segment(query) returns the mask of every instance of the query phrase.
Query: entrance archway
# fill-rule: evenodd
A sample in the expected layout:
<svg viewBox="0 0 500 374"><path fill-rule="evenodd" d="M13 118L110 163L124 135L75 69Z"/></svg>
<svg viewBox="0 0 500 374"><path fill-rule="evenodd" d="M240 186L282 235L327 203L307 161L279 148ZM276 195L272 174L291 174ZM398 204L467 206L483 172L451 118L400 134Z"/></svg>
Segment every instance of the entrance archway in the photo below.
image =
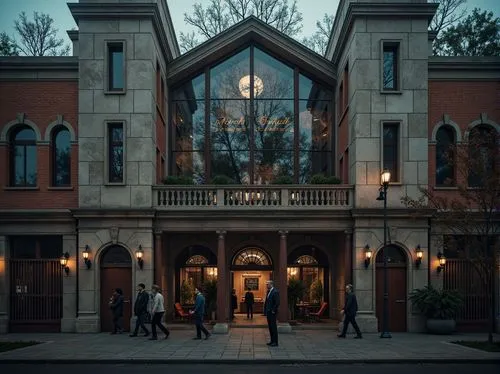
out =
<svg viewBox="0 0 500 374"><path fill-rule="evenodd" d="M114 289L119 288L123 289L124 303L123 328L128 332L130 328L131 310L131 297L130 293L132 289L132 260L128 251L120 245L113 245L106 249L101 257L100 264L100 310L101 332L109 332L113 330L112 315L109 305L109 301Z"/></svg>
<svg viewBox="0 0 500 374"><path fill-rule="evenodd" d="M266 293L266 281L273 279L273 265L271 257L263 249L256 247L246 247L236 253L231 262L231 291L233 288L236 292L236 308L234 308L234 313L246 313L245 295L248 291L253 293L254 301L253 310L254 314L262 314Z"/></svg>
<svg viewBox="0 0 500 374"><path fill-rule="evenodd" d="M400 247L393 245L389 245L378 251L376 258L376 312L379 331L382 329L384 300L384 251L386 251L388 258L388 291L389 303L389 330L392 332L407 332L407 258L406 254Z"/></svg>

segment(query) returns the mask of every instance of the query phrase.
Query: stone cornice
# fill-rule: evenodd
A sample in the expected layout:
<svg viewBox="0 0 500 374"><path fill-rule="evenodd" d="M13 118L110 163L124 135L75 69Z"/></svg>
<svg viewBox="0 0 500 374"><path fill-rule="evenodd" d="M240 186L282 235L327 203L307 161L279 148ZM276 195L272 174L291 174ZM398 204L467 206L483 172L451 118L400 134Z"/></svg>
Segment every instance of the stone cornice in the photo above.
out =
<svg viewBox="0 0 500 374"><path fill-rule="evenodd" d="M157 3L69 3L67 4L77 24L79 20L92 19L141 19L148 18L152 19L155 31L159 40L161 49L169 62L180 55L180 51L170 17L169 9L165 9L167 20L167 25L162 20L160 10Z"/></svg>
<svg viewBox="0 0 500 374"><path fill-rule="evenodd" d="M337 65L344 49L352 24L357 17L372 17L383 16L411 18L427 18L429 23L432 19L438 7L438 4L428 3L349 3L345 17L342 19L341 15L344 9L346 2L341 2L341 6L338 7L325 55L327 59ZM341 27L337 38L335 38L335 33L338 27Z"/></svg>
<svg viewBox="0 0 500 374"><path fill-rule="evenodd" d="M101 219L114 218L155 218L155 210L147 208L143 209L123 208L80 208L78 209L74 209L71 211L74 217L80 219L88 219L97 218Z"/></svg>
<svg viewBox="0 0 500 374"><path fill-rule="evenodd" d="M424 219L431 218L436 212L432 209L422 209L418 210L405 208L387 208L387 218L403 218L420 219ZM375 217L379 218L384 216L384 210L380 208L356 208L351 210L352 216L354 218L368 218Z"/></svg>
<svg viewBox="0 0 500 374"><path fill-rule="evenodd" d="M291 38L253 16L251 16L233 26L174 60L168 67L167 80L174 83L197 71L201 67L215 62L239 48L243 45L253 41L264 46L279 56L318 75L319 78L330 84L334 83L336 79L336 71L328 60Z"/></svg>
<svg viewBox="0 0 500 374"><path fill-rule="evenodd" d="M75 220L71 213L70 209L11 209L9 210L0 210L0 222L4 222L2 224L10 223L29 222L39 221L62 222L71 222Z"/></svg>
<svg viewBox="0 0 500 374"><path fill-rule="evenodd" d="M448 57L436 56L431 56L428 63L429 75L429 80L490 80L500 80L500 57L483 57L477 56L472 57L466 56L452 56Z"/></svg>
<svg viewBox="0 0 500 374"><path fill-rule="evenodd" d="M174 211L162 210L157 210L156 217L159 219L187 219L195 221L200 220L224 218L229 220L246 219L256 220L263 219L290 220L295 221L305 219L327 220L332 219L346 219L350 220L351 216L351 210L347 208L344 210L324 210L326 211L301 209L293 210L255 211L254 210L242 211L238 211L230 209L218 211L184 211L178 210Z"/></svg>

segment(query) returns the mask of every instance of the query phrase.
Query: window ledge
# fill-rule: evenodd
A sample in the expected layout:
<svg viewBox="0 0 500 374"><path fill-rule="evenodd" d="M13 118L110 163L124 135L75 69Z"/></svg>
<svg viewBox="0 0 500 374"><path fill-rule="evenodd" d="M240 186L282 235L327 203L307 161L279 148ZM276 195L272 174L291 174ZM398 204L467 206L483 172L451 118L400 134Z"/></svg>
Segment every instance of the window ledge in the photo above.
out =
<svg viewBox="0 0 500 374"><path fill-rule="evenodd" d="M458 187L454 186L434 186L433 189L437 191L453 191L458 190Z"/></svg>
<svg viewBox="0 0 500 374"><path fill-rule="evenodd" d="M380 90L380 94L387 94L392 95L390 94L398 95L402 95L402 91L400 90Z"/></svg>
<svg viewBox="0 0 500 374"><path fill-rule="evenodd" d="M106 95L124 95L126 94L126 90L105 90L104 93Z"/></svg>
<svg viewBox="0 0 500 374"><path fill-rule="evenodd" d="M104 186L113 187L119 187L126 186L126 183L111 183L107 182L109 183L104 183Z"/></svg>
<svg viewBox="0 0 500 374"><path fill-rule="evenodd" d="M59 187L51 186L53 187L48 187L47 190L52 191L70 191L74 190L74 187L70 186L63 186Z"/></svg>
<svg viewBox="0 0 500 374"><path fill-rule="evenodd" d="M13 186L5 186L4 189L6 191L37 191L41 189L38 186L34 187L25 187L21 186L17 187Z"/></svg>

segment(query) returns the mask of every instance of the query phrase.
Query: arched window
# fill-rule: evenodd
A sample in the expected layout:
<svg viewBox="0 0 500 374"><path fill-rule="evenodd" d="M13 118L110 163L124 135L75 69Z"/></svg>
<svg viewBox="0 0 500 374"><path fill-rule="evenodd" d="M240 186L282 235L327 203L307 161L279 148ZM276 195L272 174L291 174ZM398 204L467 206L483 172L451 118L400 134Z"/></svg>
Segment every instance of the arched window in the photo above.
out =
<svg viewBox="0 0 500 374"><path fill-rule="evenodd" d="M384 248L378 251L376 258L376 264L384 264L384 251L387 255L387 262L390 264L406 264L407 260L407 257L403 250L397 246L393 245L389 245Z"/></svg>
<svg viewBox="0 0 500 374"><path fill-rule="evenodd" d="M326 283L327 275L328 271L327 267L328 261L323 252L313 246L302 246L294 250L288 257L287 275L288 283L293 279L301 282L305 291L299 301L306 303L319 304L323 301L327 301L327 297L328 291Z"/></svg>
<svg viewBox="0 0 500 374"><path fill-rule="evenodd" d="M436 186L451 186L455 185L455 174L454 167L455 169L454 157L455 155L453 147L455 143L455 135L453 129L449 126L441 126L437 132L436 137Z"/></svg>
<svg viewBox="0 0 500 374"><path fill-rule="evenodd" d="M295 260L295 264L300 265L316 265L318 264L317 260L313 257L309 255L303 255L301 256Z"/></svg>
<svg viewBox="0 0 500 374"><path fill-rule="evenodd" d="M487 125L480 125L475 127L470 131L469 140L468 171L469 172L468 183L469 187L479 187L488 185L492 182L490 178L498 160L498 135L495 130L495 129Z"/></svg>
<svg viewBox="0 0 500 374"><path fill-rule="evenodd" d="M71 157L70 134L68 130L64 127L59 127L53 132L52 141L52 180L53 186L71 186L71 181L70 173L71 165Z"/></svg>
<svg viewBox="0 0 500 374"><path fill-rule="evenodd" d="M10 182L12 186L21 187L35 187L37 184L37 161L36 136L34 130L28 126L23 126L12 132L10 139L10 151L11 155L10 162Z"/></svg>
<svg viewBox="0 0 500 374"><path fill-rule="evenodd" d="M195 256L191 256L186 262L186 265L208 265L208 260L206 257L199 255L193 255Z"/></svg>
<svg viewBox="0 0 500 374"><path fill-rule="evenodd" d="M268 266L272 264L268 256L261 250L257 248L248 248L241 251L237 255L234 260L233 265L238 266L253 265L264 266Z"/></svg>

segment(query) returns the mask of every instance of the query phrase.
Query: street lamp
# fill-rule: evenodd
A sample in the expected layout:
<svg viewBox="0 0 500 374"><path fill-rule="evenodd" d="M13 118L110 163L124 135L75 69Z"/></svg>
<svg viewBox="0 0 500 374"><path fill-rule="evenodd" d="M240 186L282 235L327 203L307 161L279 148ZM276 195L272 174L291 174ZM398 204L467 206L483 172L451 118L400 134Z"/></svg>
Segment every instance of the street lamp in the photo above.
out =
<svg viewBox="0 0 500 374"><path fill-rule="evenodd" d="M387 244L387 192L390 180L391 175L390 171L385 167L381 174L381 186L379 190L379 196L377 197L377 201L384 201L384 232L383 236L384 240L383 252L384 264L384 286L383 309L383 317L382 330L380 338L392 338L388 325L389 321L389 316L388 314L389 310L388 285L388 260L386 248Z"/></svg>

